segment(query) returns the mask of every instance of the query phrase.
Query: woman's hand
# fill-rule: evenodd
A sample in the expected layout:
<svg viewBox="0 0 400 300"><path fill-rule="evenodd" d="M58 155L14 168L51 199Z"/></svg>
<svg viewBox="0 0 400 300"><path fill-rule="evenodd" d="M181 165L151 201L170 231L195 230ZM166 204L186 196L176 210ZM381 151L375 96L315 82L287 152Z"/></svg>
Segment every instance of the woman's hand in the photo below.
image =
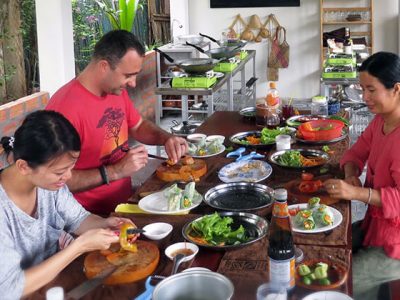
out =
<svg viewBox="0 0 400 300"><path fill-rule="evenodd" d="M105 250L109 248L111 244L119 242L119 238L115 232L109 229L92 229L87 231L74 240L71 244L71 246L77 246L80 253L88 252L96 250Z"/></svg>
<svg viewBox="0 0 400 300"><path fill-rule="evenodd" d="M120 230L120 226L125 223L129 223L134 225L134 227L136 227L134 223L130 219L126 218L116 217L107 217L109 218L105 219L106 225L106 227L111 229L115 231L119 231Z"/></svg>
<svg viewBox="0 0 400 300"><path fill-rule="evenodd" d="M357 199L357 191L358 187L357 187L352 184L351 184L344 180L336 179L327 179L323 184L330 197L334 198L338 198L348 200Z"/></svg>

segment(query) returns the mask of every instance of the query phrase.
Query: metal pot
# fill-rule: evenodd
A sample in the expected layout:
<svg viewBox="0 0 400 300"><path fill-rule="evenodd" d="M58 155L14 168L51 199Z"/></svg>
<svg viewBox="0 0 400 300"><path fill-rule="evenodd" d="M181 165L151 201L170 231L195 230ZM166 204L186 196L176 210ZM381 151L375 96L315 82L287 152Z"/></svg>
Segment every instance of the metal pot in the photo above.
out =
<svg viewBox="0 0 400 300"><path fill-rule="evenodd" d="M192 44L199 44L203 42L204 38L203 36L197 35L191 34L193 35L181 35L177 37L179 42L179 43L184 44L187 42L191 43Z"/></svg>
<svg viewBox="0 0 400 300"><path fill-rule="evenodd" d="M201 122L193 122L183 121L182 123L178 123L178 122L174 120L172 121L173 123L175 125L170 128L172 133L172 134L180 136L186 136L193 133L201 124Z"/></svg>
<svg viewBox="0 0 400 300"><path fill-rule="evenodd" d="M201 33L199 33L200 36L205 37L216 43L220 46L236 47L239 46L242 48L247 44L247 41L241 40L237 40L231 41L233 40L227 42L226 45L222 45L221 42L212 37L209 36Z"/></svg>
<svg viewBox="0 0 400 300"><path fill-rule="evenodd" d="M192 74L203 74L213 69L220 61L215 59L209 58L194 58L179 60L175 60L165 53L157 48L153 49L158 52L162 56L170 62L175 65L182 69L186 72Z"/></svg>
<svg viewBox="0 0 400 300"><path fill-rule="evenodd" d="M241 46L231 47L225 46L217 48L214 48L206 51L199 47L193 44L186 42L186 45L190 46L194 48L200 52L203 53L208 56L215 59L226 59L230 58L234 56L239 52L242 47Z"/></svg>
<svg viewBox="0 0 400 300"><path fill-rule="evenodd" d="M165 279L158 284L155 288L152 295L152 300L176 300L180 299L191 300L202 300L206 299L221 300L230 300L234 292L234 287L232 283L228 278L221 274L209 271L192 271L190 272L185 272L176 274Z"/></svg>

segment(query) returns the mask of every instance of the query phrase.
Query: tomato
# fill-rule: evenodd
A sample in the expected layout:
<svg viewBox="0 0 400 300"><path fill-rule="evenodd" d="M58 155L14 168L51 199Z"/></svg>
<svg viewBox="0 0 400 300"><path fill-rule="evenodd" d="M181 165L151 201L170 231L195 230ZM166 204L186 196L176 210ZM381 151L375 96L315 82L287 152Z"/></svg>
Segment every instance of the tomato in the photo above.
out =
<svg viewBox="0 0 400 300"><path fill-rule="evenodd" d="M299 207L295 207L297 208L289 209L289 214L292 216L296 216L297 214L300 210L300 209Z"/></svg>
<svg viewBox="0 0 400 300"><path fill-rule="evenodd" d="M304 181L309 181L313 180L314 176L312 173L307 173L305 172L301 174L301 179Z"/></svg>
<svg viewBox="0 0 400 300"><path fill-rule="evenodd" d="M311 193L316 192L319 188L320 186L315 182L317 181L302 181L299 186L299 191L305 193Z"/></svg>

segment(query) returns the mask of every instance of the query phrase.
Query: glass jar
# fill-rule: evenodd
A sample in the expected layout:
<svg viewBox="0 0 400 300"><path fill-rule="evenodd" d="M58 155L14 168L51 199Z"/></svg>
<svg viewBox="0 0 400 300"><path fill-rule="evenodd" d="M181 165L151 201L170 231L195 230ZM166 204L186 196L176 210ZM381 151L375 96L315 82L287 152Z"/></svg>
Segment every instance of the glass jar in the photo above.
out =
<svg viewBox="0 0 400 300"><path fill-rule="evenodd" d="M328 115L328 104L327 100L325 96L316 96L312 98L311 107L311 114L314 115L324 115L324 116Z"/></svg>

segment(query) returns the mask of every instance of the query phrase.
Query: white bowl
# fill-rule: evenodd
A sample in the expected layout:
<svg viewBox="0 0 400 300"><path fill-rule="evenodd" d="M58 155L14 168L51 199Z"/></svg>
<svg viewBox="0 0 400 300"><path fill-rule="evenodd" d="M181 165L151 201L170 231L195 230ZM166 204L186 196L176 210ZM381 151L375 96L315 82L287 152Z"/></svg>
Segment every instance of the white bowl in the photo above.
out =
<svg viewBox="0 0 400 300"><path fill-rule="evenodd" d="M190 134L187 136L187 140L192 143L196 145L202 145L205 143L207 136L205 134L197 133L193 133L195 134Z"/></svg>
<svg viewBox="0 0 400 300"><path fill-rule="evenodd" d="M179 250L190 249L193 253L190 255L185 256L182 261L184 262L189 261L195 257L199 250L198 246L192 243L184 242L179 242L181 243L176 243L171 245L165 249L165 254L169 259L173 260Z"/></svg>
<svg viewBox="0 0 400 300"><path fill-rule="evenodd" d="M222 135L209 135L211 136L207 136L206 141L207 143L208 141L208 143L213 141L216 140L222 145L224 142L225 141L225 137Z"/></svg>
<svg viewBox="0 0 400 300"><path fill-rule="evenodd" d="M159 222L160 223L156 223L148 224L142 228L146 231L142 234L144 235L148 238L152 240L160 240L164 238L172 231L173 227L171 224L167 223Z"/></svg>

